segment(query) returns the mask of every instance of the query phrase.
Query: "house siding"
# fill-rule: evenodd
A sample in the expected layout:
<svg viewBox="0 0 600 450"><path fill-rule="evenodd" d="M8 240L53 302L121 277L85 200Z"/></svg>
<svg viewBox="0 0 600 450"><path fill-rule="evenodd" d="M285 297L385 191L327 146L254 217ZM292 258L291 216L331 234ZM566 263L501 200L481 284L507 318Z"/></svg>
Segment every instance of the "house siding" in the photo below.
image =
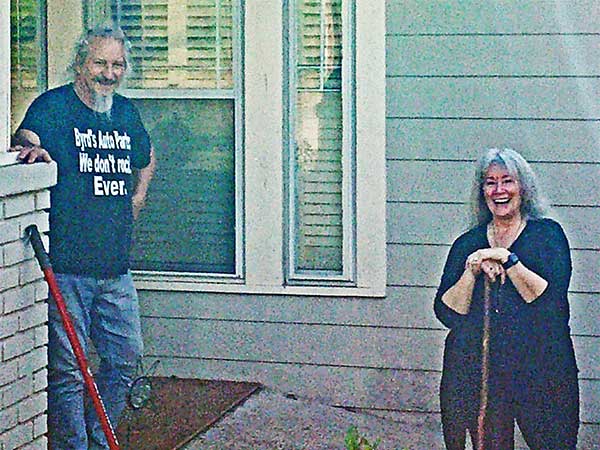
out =
<svg viewBox="0 0 600 450"><path fill-rule="evenodd" d="M432 310L433 298L451 242L466 227L473 162L483 148L512 146L531 161L554 207L554 216L563 224L572 246L574 271L571 287L572 330L580 369L581 417L580 449L600 447L600 326L594 315L600 292L600 200L595 186L600 174L599 131L600 105L600 29L600 1L467 1L387 0L387 110L387 294L385 298L351 298L140 291L147 358L160 360L159 371L170 375L259 381L287 392L396 418L408 412L429 421L439 415L438 391L445 329L435 320Z"/></svg>
<svg viewBox="0 0 600 450"><path fill-rule="evenodd" d="M600 202L595 188L600 172L598 145L600 51L600 3L595 1L558 2L550 1L387 1L387 74L388 251L389 285L413 287L415 292L436 287L451 241L466 227L474 159L487 147L510 147L519 151L531 162L553 207L552 215L564 226L571 245L574 271L570 289L572 333L580 371L582 429L580 448L595 448L599 446L600 392L600 330L594 309L600 290L598 269Z"/></svg>

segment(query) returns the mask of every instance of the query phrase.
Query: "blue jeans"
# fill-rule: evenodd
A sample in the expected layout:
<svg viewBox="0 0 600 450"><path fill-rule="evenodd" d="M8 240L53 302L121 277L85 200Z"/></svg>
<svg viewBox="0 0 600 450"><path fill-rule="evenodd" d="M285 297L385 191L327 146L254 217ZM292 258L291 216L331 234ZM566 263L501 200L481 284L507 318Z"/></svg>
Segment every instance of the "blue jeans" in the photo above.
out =
<svg viewBox="0 0 600 450"><path fill-rule="evenodd" d="M99 357L99 368L94 377L111 423L115 429L120 415L126 405L126 397L143 350L139 313L139 304L131 273L106 280L65 274L56 274L57 283L85 354L88 355L89 341L93 343ZM91 448L109 448L92 404L87 395L82 376L54 301L49 301L48 384L48 418L49 438L53 450L87 450Z"/></svg>

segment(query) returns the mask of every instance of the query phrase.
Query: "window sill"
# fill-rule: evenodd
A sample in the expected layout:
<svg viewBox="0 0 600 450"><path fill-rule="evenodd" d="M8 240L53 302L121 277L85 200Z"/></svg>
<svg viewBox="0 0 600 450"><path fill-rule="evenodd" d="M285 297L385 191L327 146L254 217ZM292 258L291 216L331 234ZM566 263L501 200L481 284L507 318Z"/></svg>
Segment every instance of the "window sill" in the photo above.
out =
<svg viewBox="0 0 600 450"><path fill-rule="evenodd" d="M273 295L306 296L351 297L358 297L381 298L385 297L385 286L380 287L316 286L283 286L255 284L251 285L246 283L242 280L233 278L228 280L220 278L214 280L200 279L191 279L185 276L165 275L153 275L134 273L134 278L137 289L149 291L176 291L217 293L230 294Z"/></svg>

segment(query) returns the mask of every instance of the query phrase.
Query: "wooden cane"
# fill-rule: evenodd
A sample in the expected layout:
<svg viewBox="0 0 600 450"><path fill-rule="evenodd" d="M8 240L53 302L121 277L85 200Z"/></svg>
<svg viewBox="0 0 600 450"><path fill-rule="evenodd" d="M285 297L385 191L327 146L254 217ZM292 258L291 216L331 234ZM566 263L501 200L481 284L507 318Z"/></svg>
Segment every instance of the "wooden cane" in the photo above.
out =
<svg viewBox="0 0 600 450"><path fill-rule="evenodd" d="M477 446L476 450L485 450L485 423L487 414L489 393L489 362L490 326L491 296L491 283L489 279L485 277L484 289L483 316L482 358L481 388L480 393L480 404L477 427Z"/></svg>

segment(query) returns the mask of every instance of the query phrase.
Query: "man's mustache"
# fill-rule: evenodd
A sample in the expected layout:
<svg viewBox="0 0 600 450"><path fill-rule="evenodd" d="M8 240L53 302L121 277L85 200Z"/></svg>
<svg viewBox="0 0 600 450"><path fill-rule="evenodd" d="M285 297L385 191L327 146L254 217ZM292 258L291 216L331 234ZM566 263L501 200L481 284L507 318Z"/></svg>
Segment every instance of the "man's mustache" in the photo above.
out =
<svg viewBox="0 0 600 450"><path fill-rule="evenodd" d="M99 76L94 79L94 81L95 81L103 85L104 85L108 86L117 84L117 80L115 79L110 79L103 76Z"/></svg>

